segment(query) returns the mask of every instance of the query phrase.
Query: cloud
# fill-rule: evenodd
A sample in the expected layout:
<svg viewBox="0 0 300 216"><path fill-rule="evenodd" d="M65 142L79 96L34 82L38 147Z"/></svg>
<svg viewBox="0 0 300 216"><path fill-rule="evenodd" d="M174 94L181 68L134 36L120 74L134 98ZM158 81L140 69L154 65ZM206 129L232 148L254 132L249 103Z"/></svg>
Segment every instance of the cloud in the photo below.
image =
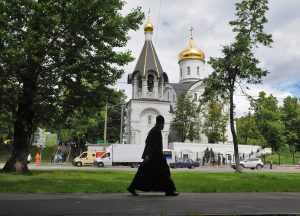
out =
<svg viewBox="0 0 300 216"><path fill-rule="evenodd" d="M279 107L280 106L282 106L284 98L288 96L293 96L290 92L286 91L283 91L279 90L268 84L260 84L256 85L247 85L249 89L250 90L244 90L245 94L251 96L252 99L257 99L260 92L264 91L268 97L271 94L277 98ZM236 117L240 117L246 114L247 113L250 106L250 101L249 97L245 96L240 90L237 90L234 97L234 101L236 106L235 113L236 111Z"/></svg>

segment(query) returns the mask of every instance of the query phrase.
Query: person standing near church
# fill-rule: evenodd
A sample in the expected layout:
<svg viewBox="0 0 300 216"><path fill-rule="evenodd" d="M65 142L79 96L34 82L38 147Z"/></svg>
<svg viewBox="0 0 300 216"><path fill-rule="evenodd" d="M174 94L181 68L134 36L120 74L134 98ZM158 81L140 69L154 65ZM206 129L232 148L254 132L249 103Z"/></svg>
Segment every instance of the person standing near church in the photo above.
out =
<svg viewBox="0 0 300 216"><path fill-rule="evenodd" d="M165 192L165 196L176 196L180 194L176 190L175 184L171 178L170 170L166 160L163 154L162 135L161 130L163 130L165 121L163 116L160 115L156 117L156 123L154 127L150 130L146 139L146 143L144 151L142 157L144 160L133 179L132 183L130 185L127 189L132 195L137 196L136 190L143 191L160 191Z"/></svg>
<svg viewBox="0 0 300 216"><path fill-rule="evenodd" d="M39 167L40 163L40 155L38 152L35 157L36 166L37 164Z"/></svg>
<svg viewBox="0 0 300 216"><path fill-rule="evenodd" d="M32 158L30 152L27 157L27 164L29 164L31 162Z"/></svg>

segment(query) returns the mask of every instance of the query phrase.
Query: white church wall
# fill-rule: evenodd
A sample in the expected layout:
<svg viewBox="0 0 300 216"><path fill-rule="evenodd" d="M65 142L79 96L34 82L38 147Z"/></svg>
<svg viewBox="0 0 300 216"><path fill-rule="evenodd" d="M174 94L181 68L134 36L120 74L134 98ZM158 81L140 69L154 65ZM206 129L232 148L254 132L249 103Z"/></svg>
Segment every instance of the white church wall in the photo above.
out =
<svg viewBox="0 0 300 216"><path fill-rule="evenodd" d="M149 131L155 124L156 116L160 115L164 116L165 120L165 126L162 132L163 140L163 144L165 148L168 143L168 136L170 128L170 122L172 119L170 112L169 114L170 107L170 103L165 101L158 101L136 100L131 100L128 106L131 123L130 121L130 129L131 133L129 138L128 143L133 144L144 144Z"/></svg>
<svg viewBox="0 0 300 216"><path fill-rule="evenodd" d="M173 106L173 109L175 105L177 100L177 96L175 91L173 87L169 84L166 84L164 90L163 96L163 100L168 101L170 101L172 106Z"/></svg>
<svg viewBox="0 0 300 216"><path fill-rule="evenodd" d="M179 62L180 72L179 76L180 78L180 83L184 82L195 81L199 80L202 75L200 74L204 74L204 62L200 60L192 59L187 59ZM197 67L199 67L199 72L197 71Z"/></svg>
<svg viewBox="0 0 300 216"><path fill-rule="evenodd" d="M194 159L192 160L197 160L197 157L201 159L204 155L204 151L208 148L208 149L212 149L215 154L221 153L223 156L227 155L231 155L233 159L234 152L234 148L233 144L220 144L198 143L192 143L172 142L174 143L169 143L169 148L173 150L174 150L175 154L177 158L182 158L183 154L187 154L189 158ZM240 156L244 156L246 158L251 157L255 157L258 153L262 151L262 147L261 146L249 145L239 145L239 150Z"/></svg>

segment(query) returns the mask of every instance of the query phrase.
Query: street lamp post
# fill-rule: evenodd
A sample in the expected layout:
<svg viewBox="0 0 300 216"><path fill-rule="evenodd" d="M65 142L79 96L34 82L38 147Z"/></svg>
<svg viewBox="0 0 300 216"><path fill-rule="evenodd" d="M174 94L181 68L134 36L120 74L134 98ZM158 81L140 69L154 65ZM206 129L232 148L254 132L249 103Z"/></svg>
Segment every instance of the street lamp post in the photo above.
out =
<svg viewBox="0 0 300 216"><path fill-rule="evenodd" d="M108 106L106 102L105 112L105 116L104 129L104 141L103 139L104 150L106 150L106 146L107 142L106 144L107 134L107 110Z"/></svg>
<svg viewBox="0 0 300 216"><path fill-rule="evenodd" d="M121 113L120 128L120 144L124 142L122 142L123 140L123 107L121 104Z"/></svg>

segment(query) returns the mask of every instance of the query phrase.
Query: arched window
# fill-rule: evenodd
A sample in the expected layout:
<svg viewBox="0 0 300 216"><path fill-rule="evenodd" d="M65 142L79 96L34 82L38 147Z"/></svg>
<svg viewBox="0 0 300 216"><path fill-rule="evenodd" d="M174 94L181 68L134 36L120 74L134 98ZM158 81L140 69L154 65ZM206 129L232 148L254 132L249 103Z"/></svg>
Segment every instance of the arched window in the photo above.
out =
<svg viewBox="0 0 300 216"><path fill-rule="evenodd" d="M197 66L197 75L199 75L200 71L199 70L199 66Z"/></svg>
<svg viewBox="0 0 300 216"><path fill-rule="evenodd" d="M142 78L140 75L138 78L138 90L141 91L142 91Z"/></svg>
<svg viewBox="0 0 300 216"><path fill-rule="evenodd" d="M154 76L150 74L151 75L148 75L147 83L147 87L149 92L153 92L154 82Z"/></svg>
<svg viewBox="0 0 300 216"><path fill-rule="evenodd" d="M167 99L169 102L169 97L170 95L168 91L167 95Z"/></svg>
<svg viewBox="0 0 300 216"><path fill-rule="evenodd" d="M148 116L148 124L151 124L151 116Z"/></svg>
<svg viewBox="0 0 300 216"><path fill-rule="evenodd" d="M180 68L180 74L182 78L182 68Z"/></svg>
<svg viewBox="0 0 300 216"><path fill-rule="evenodd" d="M194 93L194 101L197 101L197 93Z"/></svg>
<svg viewBox="0 0 300 216"><path fill-rule="evenodd" d="M190 66L188 66L187 69L187 74L190 75Z"/></svg>

